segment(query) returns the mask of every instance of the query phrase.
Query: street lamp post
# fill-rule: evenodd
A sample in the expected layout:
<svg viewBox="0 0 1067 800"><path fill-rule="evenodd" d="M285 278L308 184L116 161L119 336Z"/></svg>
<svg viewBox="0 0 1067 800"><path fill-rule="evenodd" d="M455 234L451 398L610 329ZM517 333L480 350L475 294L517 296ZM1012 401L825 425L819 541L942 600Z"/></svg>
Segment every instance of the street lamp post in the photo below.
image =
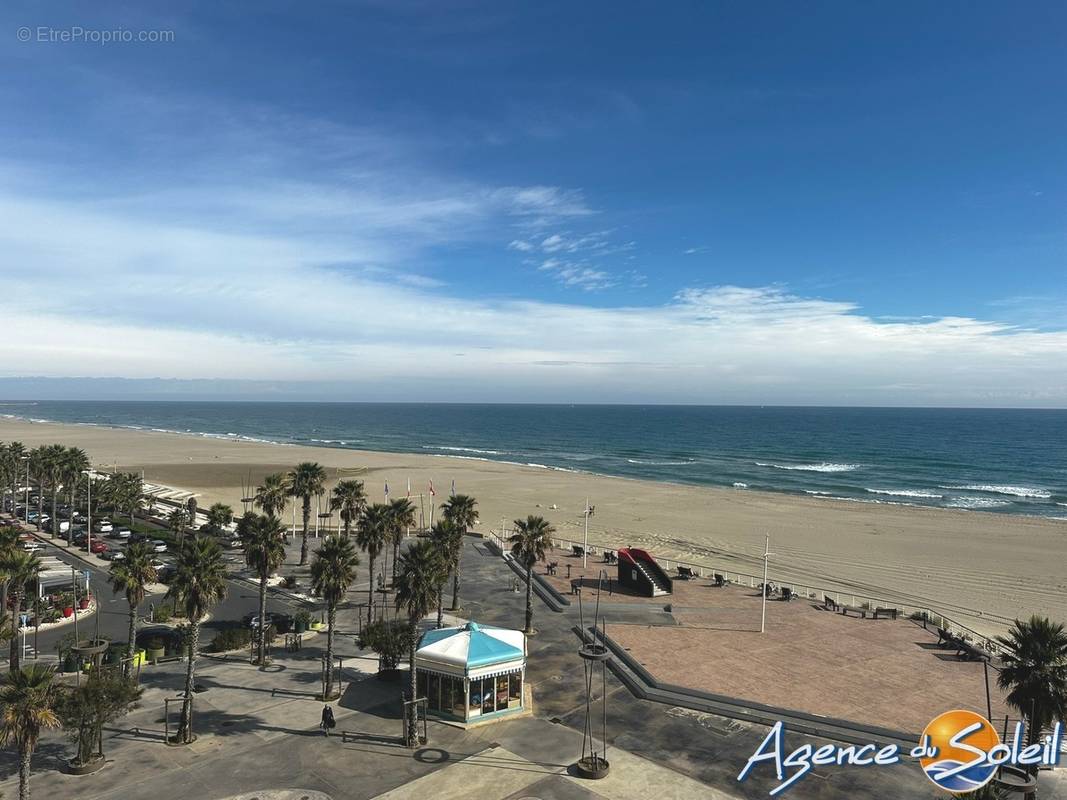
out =
<svg viewBox="0 0 1067 800"><path fill-rule="evenodd" d="M774 554L769 551L769 534L766 535L765 551L763 555L764 565L764 578L762 590L761 630L761 634L765 632L766 607L768 590L768 568L769 558Z"/></svg>
<svg viewBox="0 0 1067 800"><path fill-rule="evenodd" d="M583 570L587 568L588 550L588 533L589 519L594 512L594 507L590 506L588 496L583 513L584 517L584 533L583 556Z"/></svg>

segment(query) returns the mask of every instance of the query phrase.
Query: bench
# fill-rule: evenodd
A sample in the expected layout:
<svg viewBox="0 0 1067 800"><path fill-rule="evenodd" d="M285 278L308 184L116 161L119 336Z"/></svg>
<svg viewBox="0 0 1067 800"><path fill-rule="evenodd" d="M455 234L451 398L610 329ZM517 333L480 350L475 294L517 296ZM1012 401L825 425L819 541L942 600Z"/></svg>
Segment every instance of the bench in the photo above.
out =
<svg viewBox="0 0 1067 800"><path fill-rule="evenodd" d="M993 657L992 653L982 647L957 639L956 644L958 657L965 658L966 660L983 661L991 661Z"/></svg>
<svg viewBox="0 0 1067 800"><path fill-rule="evenodd" d="M617 564L617 557L614 551L605 550L603 554L603 561L608 564Z"/></svg>
<svg viewBox="0 0 1067 800"><path fill-rule="evenodd" d="M678 565L677 568L678 578L686 580L693 580L696 576L691 567Z"/></svg>
<svg viewBox="0 0 1067 800"><path fill-rule="evenodd" d="M578 557L582 557L585 555L585 551L583 547L579 545L572 545L572 552L573 556Z"/></svg>
<svg viewBox="0 0 1067 800"><path fill-rule="evenodd" d="M781 600L786 602L790 602L794 595L793 590L787 587L783 587L781 590Z"/></svg>
<svg viewBox="0 0 1067 800"><path fill-rule="evenodd" d="M867 610L866 608L841 604L837 607L841 612L843 616L848 616L849 612L855 613L866 620Z"/></svg>
<svg viewBox="0 0 1067 800"><path fill-rule="evenodd" d="M547 564L546 571L548 575L556 575L558 567L558 562L552 562Z"/></svg>
<svg viewBox="0 0 1067 800"><path fill-rule="evenodd" d="M722 587L726 586L726 581L725 577L721 574L715 572L713 587Z"/></svg>
<svg viewBox="0 0 1067 800"><path fill-rule="evenodd" d="M880 616L885 616L894 620L898 619L899 609L892 607L878 607L874 609L873 618L878 620Z"/></svg>
<svg viewBox="0 0 1067 800"><path fill-rule="evenodd" d="M823 605L824 609L836 612L839 608L838 604L835 600L824 595Z"/></svg>

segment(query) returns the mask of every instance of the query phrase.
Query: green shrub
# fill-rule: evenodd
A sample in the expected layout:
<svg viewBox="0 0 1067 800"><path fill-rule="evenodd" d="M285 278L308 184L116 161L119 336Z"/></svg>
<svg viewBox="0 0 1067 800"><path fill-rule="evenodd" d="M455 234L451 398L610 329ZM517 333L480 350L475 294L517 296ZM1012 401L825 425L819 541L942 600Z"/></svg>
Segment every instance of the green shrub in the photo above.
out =
<svg viewBox="0 0 1067 800"><path fill-rule="evenodd" d="M230 627L220 630L216 635L213 642L213 651L218 652L241 649L249 647L252 639L251 635L252 633L248 628L240 627Z"/></svg>
<svg viewBox="0 0 1067 800"><path fill-rule="evenodd" d="M168 605L162 604L152 609L151 620L154 623L165 623L172 617L172 607Z"/></svg>
<svg viewBox="0 0 1067 800"><path fill-rule="evenodd" d="M294 616L294 625L301 625L306 629L309 627L312 620L312 615L306 610L299 610Z"/></svg>
<svg viewBox="0 0 1067 800"><path fill-rule="evenodd" d="M363 649L370 649L379 655L381 670L395 670L408 650L408 626L405 622L398 620L379 620L364 628L359 638L359 646Z"/></svg>

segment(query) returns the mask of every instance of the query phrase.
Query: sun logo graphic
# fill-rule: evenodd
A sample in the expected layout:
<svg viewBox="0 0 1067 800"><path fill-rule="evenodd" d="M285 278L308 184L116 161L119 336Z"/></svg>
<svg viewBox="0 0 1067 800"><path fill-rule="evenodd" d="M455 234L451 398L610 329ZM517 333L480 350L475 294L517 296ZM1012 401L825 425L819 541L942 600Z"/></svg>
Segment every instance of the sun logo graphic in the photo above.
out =
<svg viewBox="0 0 1067 800"><path fill-rule="evenodd" d="M920 758L921 766L929 779L939 787L951 793L963 793L983 788L994 776L998 766L989 759L990 751L1000 744L1000 738L988 720L976 713L964 710L953 710L942 714L932 720L922 734L927 756Z"/></svg>

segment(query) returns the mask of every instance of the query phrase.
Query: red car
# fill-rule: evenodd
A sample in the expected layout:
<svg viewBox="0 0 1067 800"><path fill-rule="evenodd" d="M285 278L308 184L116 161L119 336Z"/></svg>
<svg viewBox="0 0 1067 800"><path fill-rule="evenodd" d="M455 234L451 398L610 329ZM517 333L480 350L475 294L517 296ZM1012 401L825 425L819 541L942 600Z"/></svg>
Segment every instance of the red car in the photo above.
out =
<svg viewBox="0 0 1067 800"><path fill-rule="evenodd" d="M90 548L90 552L94 554L101 554L109 551L110 549L106 543L95 540L91 542Z"/></svg>

